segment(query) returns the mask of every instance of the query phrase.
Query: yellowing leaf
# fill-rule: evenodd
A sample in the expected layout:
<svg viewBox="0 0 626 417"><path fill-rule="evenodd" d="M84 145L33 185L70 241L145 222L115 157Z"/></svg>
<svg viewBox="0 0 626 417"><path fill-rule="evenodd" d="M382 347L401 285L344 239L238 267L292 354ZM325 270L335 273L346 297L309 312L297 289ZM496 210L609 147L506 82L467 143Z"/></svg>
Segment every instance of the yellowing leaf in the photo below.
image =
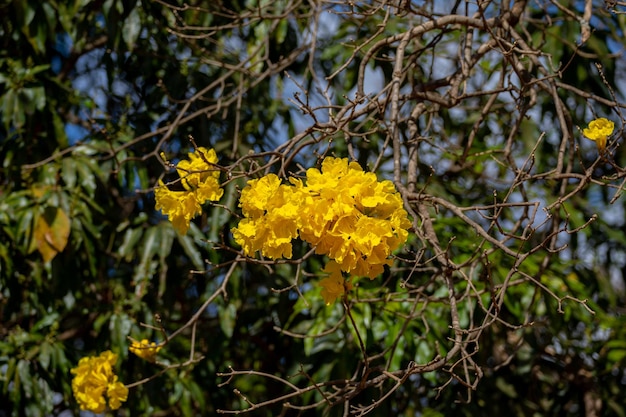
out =
<svg viewBox="0 0 626 417"><path fill-rule="evenodd" d="M35 222L35 227L33 237L37 249L41 254L45 262L52 260L58 253L64 250L67 244L70 232L70 221L66 213L61 209L54 207L47 207L42 215L38 216Z"/></svg>

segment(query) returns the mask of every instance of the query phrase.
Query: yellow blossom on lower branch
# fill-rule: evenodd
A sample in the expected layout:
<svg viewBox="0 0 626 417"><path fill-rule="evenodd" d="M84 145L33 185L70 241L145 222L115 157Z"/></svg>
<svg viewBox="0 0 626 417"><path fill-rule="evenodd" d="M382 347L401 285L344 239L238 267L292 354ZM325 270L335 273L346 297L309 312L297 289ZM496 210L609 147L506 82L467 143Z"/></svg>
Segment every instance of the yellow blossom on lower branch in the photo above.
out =
<svg viewBox="0 0 626 417"><path fill-rule="evenodd" d="M71 369L71 373L75 375L72 381L72 389L75 397L81 409L98 413L104 412L108 408L114 410L119 408L122 402L127 400L128 392L128 388L118 380L118 376L114 372L113 368L117 360L117 355L108 350L95 357L87 357L81 358L76 368Z"/></svg>
<svg viewBox="0 0 626 417"><path fill-rule="evenodd" d="M140 341L132 340L131 346L129 347L129 351L139 357L149 362L155 362L157 353L161 350L161 345L157 345L154 341L150 343L147 339L144 339Z"/></svg>

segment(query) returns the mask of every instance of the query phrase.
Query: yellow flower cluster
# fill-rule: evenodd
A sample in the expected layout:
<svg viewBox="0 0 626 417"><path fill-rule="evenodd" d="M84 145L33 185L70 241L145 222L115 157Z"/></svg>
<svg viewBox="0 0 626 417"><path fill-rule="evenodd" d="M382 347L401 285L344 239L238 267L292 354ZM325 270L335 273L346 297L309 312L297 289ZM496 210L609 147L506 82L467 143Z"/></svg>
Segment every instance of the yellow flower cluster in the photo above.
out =
<svg viewBox="0 0 626 417"><path fill-rule="evenodd" d="M154 342L150 343L147 339L144 339L140 341L133 340L131 346L129 347L129 351L134 354L143 359L149 362L155 362L157 353L160 351L161 347Z"/></svg>
<svg viewBox="0 0 626 417"><path fill-rule="evenodd" d="M182 160L175 166L181 179L181 183L184 189L180 191L170 190L160 179L158 185L155 189L156 209L160 209L163 214L167 215L176 230L181 234L185 234L189 228L191 219L202 212L201 205L208 201L217 201L223 196L223 190L220 186L219 180L220 172L213 166L219 161L214 149L207 149L199 146L193 153L188 154L190 160Z"/></svg>
<svg viewBox="0 0 626 417"><path fill-rule="evenodd" d="M71 369L71 373L75 375L72 381L72 389L75 397L81 409L91 411L97 414L105 411L107 407L107 397L109 408L113 410L118 409L121 405L121 403L127 400L128 392L128 388L118 381L118 376L114 373L113 368L117 360L117 355L108 350L95 357L87 357L81 358L76 368Z"/></svg>
<svg viewBox="0 0 626 417"><path fill-rule="evenodd" d="M407 240L410 224L400 196L391 181L378 181L375 174L364 172L358 163L342 159L329 157L324 159L321 170L314 168L307 170L305 181L294 178L289 179L291 185L285 184L274 174L250 181L241 193L240 204L244 217L232 231L236 242L241 245L246 255L253 255L257 250L264 256L274 259L282 257L288 258L292 257L292 240L298 237L314 246L317 254L325 254L339 265L323 283L326 302L346 286L338 281L342 272L372 278L383 272L384 266L390 264L389 255Z"/></svg>
<svg viewBox="0 0 626 417"><path fill-rule="evenodd" d="M611 121L605 118L599 118L591 121L588 127L583 130L584 136L591 140L595 141L598 149L600 153L603 153L606 147L607 140L609 136L613 134L614 128L614 122Z"/></svg>

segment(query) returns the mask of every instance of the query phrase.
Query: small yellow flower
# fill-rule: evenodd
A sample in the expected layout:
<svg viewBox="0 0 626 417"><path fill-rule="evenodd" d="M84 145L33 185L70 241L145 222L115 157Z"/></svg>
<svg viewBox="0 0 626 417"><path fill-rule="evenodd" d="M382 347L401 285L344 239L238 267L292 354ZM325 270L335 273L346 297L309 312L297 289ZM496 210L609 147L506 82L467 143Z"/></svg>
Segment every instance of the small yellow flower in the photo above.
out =
<svg viewBox="0 0 626 417"><path fill-rule="evenodd" d="M614 123L606 118L600 118L590 121L588 128L583 129L583 133L585 137L596 142L596 144L600 153L603 153L606 147L607 140L610 135L614 132Z"/></svg>
<svg viewBox="0 0 626 417"><path fill-rule="evenodd" d="M222 197L223 193L219 183L220 171L214 166L218 163L218 158L214 149L207 149L203 147L198 147L194 152L188 154L190 160L181 160L177 165L177 171L182 180L183 187L189 191L195 192L199 194L198 199L202 203L207 200L217 201Z"/></svg>
<svg viewBox="0 0 626 417"><path fill-rule="evenodd" d="M95 357L87 357L81 358L78 364L75 368L71 369L71 373L75 375L72 381L72 389L75 397L81 409L91 411L97 414L102 413L107 409L107 399L108 401L108 407L113 410L118 409L121 405L121 403L127 400L128 392L128 388L118 380L118 376L114 372L113 367L117 360L117 355L108 350Z"/></svg>
<svg viewBox="0 0 626 417"><path fill-rule="evenodd" d="M222 197L224 192L219 183L220 171L216 169L215 165L218 161L217 155L213 149L198 147L195 152L189 154L189 160L181 160L177 165L177 169L184 191L171 191L160 179L155 191L156 209L167 215L173 226L180 234L185 234L189 229L191 219L202 212L201 205L208 201L217 201Z"/></svg>
<svg viewBox="0 0 626 417"><path fill-rule="evenodd" d="M154 342L150 343L146 338L140 341L132 340L132 343L129 349L130 352L149 362L155 362L157 353L161 350L161 345L158 345Z"/></svg>
<svg viewBox="0 0 626 417"><path fill-rule="evenodd" d="M181 234L185 234L189 228L191 219L201 213L202 209L200 203L196 198L196 194L192 192L182 191L171 191L160 179L158 185L155 189L156 209L161 211L165 215L167 215L174 228Z"/></svg>
<svg viewBox="0 0 626 417"><path fill-rule="evenodd" d="M329 305L352 289L352 284L343 277L340 265L334 261L330 261L323 270L330 275L326 278L322 279L319 284L322 287L321 294L326 304Z"/></svg>

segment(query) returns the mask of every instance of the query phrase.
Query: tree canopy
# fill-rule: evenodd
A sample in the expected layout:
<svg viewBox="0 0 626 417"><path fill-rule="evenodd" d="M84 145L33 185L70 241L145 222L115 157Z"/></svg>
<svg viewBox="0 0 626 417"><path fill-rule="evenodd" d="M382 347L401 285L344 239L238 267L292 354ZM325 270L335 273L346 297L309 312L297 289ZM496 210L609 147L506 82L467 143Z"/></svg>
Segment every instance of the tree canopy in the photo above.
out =
<svg viewBox="0 0 626 417"><path fill-rule="evenodd" d="M123 0L15 1L0 3L0 349L0 416L71 416L84 410L107 415L201 416L223 414L270 416L438 416L449 415L626 416L622 395L626 379L626 197L626 155L624 148L626 2L593 0L435 1L240 0L236 1Z"/></svg>

